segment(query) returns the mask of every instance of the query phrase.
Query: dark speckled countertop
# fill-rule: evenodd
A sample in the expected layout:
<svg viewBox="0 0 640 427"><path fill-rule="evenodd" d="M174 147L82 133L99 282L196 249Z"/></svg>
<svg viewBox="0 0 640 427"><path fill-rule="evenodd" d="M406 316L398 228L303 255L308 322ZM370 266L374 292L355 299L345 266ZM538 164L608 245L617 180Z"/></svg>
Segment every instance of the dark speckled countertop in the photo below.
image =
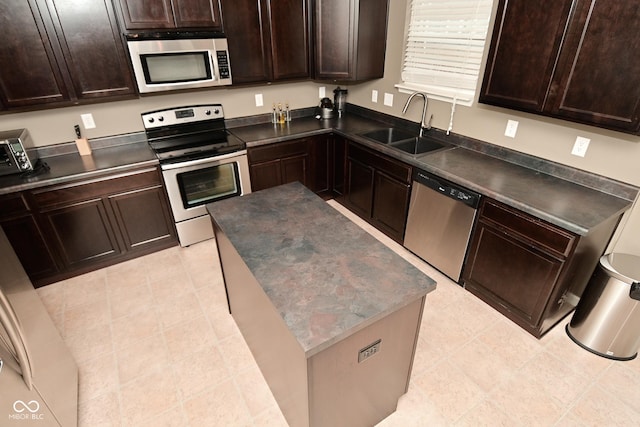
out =
<svg viewBox="0 0 640 427"><path fill-rule="evenodd" d="M638 193L637 187L584 171L455 134L448 136L442 131L435 129L428 133L429 137L448 143L452 149L423 155L413 156L360 136L370 130L393 126L418 132L419 124L349 104L346 116L339 119L317 120L311 116L313 109L298 112L293 121L284 125L265 123L265 117L259 116L229 120L227 126L233 134L246 142L248 148L294 139L333 132L343 136L416 167L432 173L573 232L584 236L597 224L630 208ZM64 150L45 148L47 162L51 169L45 173L29 177L14 175L0 178L0 195L75 179L83 179L158 162L148 146L144 132L91 140L93 155L85 159L78 155L73 143L61 145Z"/></svg>
<svg viewBox="0 0 640 427"><path fill-rule="evenodd" d="M301 184L293 183L210 204L206 206L213 219L229 239L309 357L314 354L434 290L436 286L434 281L349 220Z"/></svg>
<svg viewBox="0 0 640 427"><path fill-rule="evenodd" d="M624 183L535 157L505 149L480 141L458 135L447 136L445 132L433 129L427 135L431 138L448 144L450 149L414 156L361 136L365 132L390 126L412 129L418 134L418 124L380 114L355 106L355 114L350 113L341 119L321 120L310 118L298 119L286 125L262 124L232 128L232 132L247 143L247 147L251 147L330 132L336 133L409 164L501 202L580 235L585 235L598 224L629 209L638 193L638 188Z"/></svg>
<svg viewBox="0 0 640 427"><path fill-rule="evenodd" d="M379 128L384 126L381 122L356 115L348 115L341 119L333 119L319 120L312 117L306 117L293 120L285 124L280 124L264 123L238 127L229 129L232 133L247 143L247 147L252 147L284 141L296 138L311 136L336 131L345 135L352 135L370 130Z"/></svg>
<svg viewBox="0 0 640 427"><path fill-rule="evenodd" d="M41 159L47 164L48 170L32 174L17 174L0 177L0 195L81 179L89 179L103 175L126 171L131 169L159 164L158 160L146 141L146 138L143 133L102 139L103 140L92 141L92 154L87 156L79 156L74 143L60 144L42 149Z"/></svg>
<svg viewBox="0 0 640 427"><path fill-rule="evenodd" d="M435 153L420 159L423 168L443 178L448 179L497 200L580 235L585 235L594 227L612 217L619 215L631 206L630 201L536 171L461 147Z"/></svg>

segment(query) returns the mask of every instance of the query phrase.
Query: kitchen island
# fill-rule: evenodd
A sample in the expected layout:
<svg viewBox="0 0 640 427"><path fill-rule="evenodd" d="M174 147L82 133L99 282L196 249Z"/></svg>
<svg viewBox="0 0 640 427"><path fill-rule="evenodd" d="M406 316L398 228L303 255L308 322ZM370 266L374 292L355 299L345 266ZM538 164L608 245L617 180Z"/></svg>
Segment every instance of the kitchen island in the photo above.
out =
<svg viewBox="0 0 640 427"><path fill-rule="evenodd" d="M206 205L213 220L230 310L288 423L293 426L366 426L375 424L395 411L398 399L407 390L422 312L427 294L435 289L435 282L335 210L299 183L293 183Z"/></svg>

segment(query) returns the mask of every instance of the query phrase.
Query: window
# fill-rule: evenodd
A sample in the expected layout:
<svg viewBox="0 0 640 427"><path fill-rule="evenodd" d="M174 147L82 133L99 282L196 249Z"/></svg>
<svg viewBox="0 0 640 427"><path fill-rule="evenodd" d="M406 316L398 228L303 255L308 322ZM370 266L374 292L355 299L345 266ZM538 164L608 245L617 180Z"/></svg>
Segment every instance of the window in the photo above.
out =
<svg viewBox="0 0 640 427"><path fill-rule="evenodd" d="M492 8L493 0L410 0L410 20L407 32L402 74L403 82L395 86L402 92L423 91L431 98L444 100L456 104L471 105L474 100Z"/></svg>

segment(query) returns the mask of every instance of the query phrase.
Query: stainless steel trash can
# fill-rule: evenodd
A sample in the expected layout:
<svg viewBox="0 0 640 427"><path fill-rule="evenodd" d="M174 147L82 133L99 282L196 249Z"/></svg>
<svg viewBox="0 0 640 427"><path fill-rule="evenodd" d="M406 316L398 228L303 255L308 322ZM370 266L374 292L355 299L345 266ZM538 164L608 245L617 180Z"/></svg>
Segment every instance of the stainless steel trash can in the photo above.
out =
<svg viewBox="0 0 640 427"><path fill-rule="evenodd" d="M615 360L630 360L635 358L640 345L640 257L628 254L612 253L602 257L579 302L570 323L566 326L566 332L572 340L582 347L598 355Z"/></svg>

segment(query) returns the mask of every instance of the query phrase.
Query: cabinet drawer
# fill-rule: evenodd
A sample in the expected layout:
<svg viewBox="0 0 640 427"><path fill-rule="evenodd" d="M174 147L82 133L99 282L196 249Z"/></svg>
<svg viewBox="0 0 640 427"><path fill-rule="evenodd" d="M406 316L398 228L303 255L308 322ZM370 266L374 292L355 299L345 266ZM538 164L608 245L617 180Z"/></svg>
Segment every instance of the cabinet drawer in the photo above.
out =
<svg viewBox="0 0 640 427"><path fill-rule="evenodd" d="M158 171L155 167L151 169L144 169L139 171L107 176L92 180L84 180L36 190L32 192L33 198L40 208L49 207L115 194L135 189L161 185L161 179Z"/></svg>
<svg viewBox="0 0 640 427"><path fill-rule="evenodd" d="M502 228L505 228L531 241L535 244L564 256L567 256L570 252L577 236L565 230L547 223L542 220L528 215L492 201L485 199L481 209L480 218L489 220L495 223Z"/></svg>
<svg viewBox="0 0 640 427"><path fill-rule="evenodd" d="M348 157L381 171L405 183L409 184L411 180L411 167L403 163L389 157L381 155L354 143L349 143L348 148Z"/></svg>
<svg viewBox="0 0 640 427"><path fill-rule="evenodd" d="M289 157L308 154L309 150L309 140L307 139L298 140L271 144L265 146L250 148L248 151L248 155L249 163L251 164L274 160Z"/></svg>
<svg viewBox="0 0 640 427"><path fill-rule="evenodd" d="M0 197L0 218L6 218L11 217L25 213L29 211L29 208L21 192L16 194L11 194L4 196Z"/></svg>

